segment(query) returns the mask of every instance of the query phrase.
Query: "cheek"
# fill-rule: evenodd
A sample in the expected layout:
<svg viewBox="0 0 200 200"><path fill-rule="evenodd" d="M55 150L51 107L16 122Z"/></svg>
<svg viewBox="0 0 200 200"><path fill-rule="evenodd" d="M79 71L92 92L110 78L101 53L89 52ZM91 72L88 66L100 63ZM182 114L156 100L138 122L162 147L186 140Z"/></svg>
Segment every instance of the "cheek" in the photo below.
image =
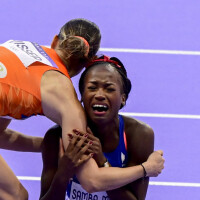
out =
<svg viewBox="0 0 200 200"><path fill-rule="evenodd" d="M82 99L81 97L84 107L87 107L89 102L89 100L90 98L88 94L84 92L82 95Z"/></svg>
<svg viewBox="0 0 200 200"><path fill-rule="evenodd" d="M116 96L112 98L112 103L113 101L114 107L115 107L119 109L121 107L122 99L121 95L119 94L117 95Z"/></svg>

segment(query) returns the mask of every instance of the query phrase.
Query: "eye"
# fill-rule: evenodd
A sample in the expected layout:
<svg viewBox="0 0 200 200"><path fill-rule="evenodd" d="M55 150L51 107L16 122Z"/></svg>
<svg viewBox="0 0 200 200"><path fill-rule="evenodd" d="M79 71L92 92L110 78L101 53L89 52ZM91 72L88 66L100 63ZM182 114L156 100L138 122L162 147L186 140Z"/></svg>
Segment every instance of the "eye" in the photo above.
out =
<svg viewBox="0 0 200 200"><path fill-rule="evenodd" d="M107 87L107 91L111 92L115 91L115 88L113 88L109 87L108 89Z"/></svg>
<svg viewBox="0 0 200 200"><path fill-rule="evenodd" d="M87 88L90 90L95 90L96 88L96 86L88 86Z"/></svg>

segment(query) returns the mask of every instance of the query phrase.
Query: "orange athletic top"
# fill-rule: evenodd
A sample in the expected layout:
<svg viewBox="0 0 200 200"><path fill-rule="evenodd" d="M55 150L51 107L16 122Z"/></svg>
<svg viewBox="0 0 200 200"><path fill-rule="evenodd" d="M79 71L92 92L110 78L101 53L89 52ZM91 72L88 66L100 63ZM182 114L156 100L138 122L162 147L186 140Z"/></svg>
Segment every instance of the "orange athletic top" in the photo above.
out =
<svg viewBox="0 0 200 200"><path fill-rule="evenodd" d="M39 46L38 44L25 41L18 41L10 40L0 46L0 116L8 116L12 118L19 119L26 118L38 114L43 115L41 100L41 96L40 87L41 79L44 73L49 70L57 70L65 75L70 78L67 70L61 60L53 49L48 48Z"/></svg>

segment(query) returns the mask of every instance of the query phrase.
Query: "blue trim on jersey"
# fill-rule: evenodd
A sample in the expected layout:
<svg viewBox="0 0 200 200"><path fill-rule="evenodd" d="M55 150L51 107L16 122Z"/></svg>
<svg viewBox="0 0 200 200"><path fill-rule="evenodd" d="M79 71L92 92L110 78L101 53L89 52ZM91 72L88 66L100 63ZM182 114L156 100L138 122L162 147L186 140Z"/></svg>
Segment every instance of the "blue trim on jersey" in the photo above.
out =
<svg viewBox="0 0 200 200"><path fill-rule="evenodd" d="M120 114L119 117L119 144L115 150L113 152L105 153L104 154L108 161L111 165L113 167L119 167L121 168L126 166L128 161L128 154L125 146L124 137L124 121L122 116Z"/></svg>
<svg viewBox="0 0 200 200"><path fill-rule="evenodd" d="M35 42L31 42L33 45L37 50L40 54L48 60L49 60L53 67L57 68L58 70L58 66L56 64L48 54L44 51L40 45Z"/></svg>

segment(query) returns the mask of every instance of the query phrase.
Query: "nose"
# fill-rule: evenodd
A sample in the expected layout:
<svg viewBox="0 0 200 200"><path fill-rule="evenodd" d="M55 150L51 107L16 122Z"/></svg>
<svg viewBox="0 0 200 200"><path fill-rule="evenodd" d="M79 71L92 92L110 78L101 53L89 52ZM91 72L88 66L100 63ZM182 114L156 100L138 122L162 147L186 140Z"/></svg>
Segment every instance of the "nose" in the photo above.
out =
<svg viewBox="0 0 200 200"><path fill-rule="evenodd" d="M95 99L100 100L104 100L105 98L105 93L104 95L103 89L99 89L96 93L95 95Z"/></svg>

